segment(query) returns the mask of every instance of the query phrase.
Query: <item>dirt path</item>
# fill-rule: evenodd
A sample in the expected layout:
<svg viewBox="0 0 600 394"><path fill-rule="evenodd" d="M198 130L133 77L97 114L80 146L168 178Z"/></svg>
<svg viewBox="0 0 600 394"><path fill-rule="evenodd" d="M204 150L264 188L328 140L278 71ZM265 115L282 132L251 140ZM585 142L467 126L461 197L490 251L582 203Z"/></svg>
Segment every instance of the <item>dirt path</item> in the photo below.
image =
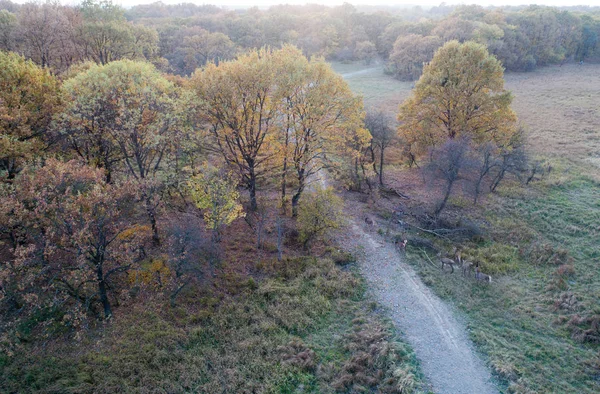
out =
<svg viewBox="0 0 600 394"><path fill-rule="evenodd" d="M435 295L425 286L412 268L405 263L391 244L383 242L378 235L370 233L353 221L343 240L347 247L358 252L361 272L366 279L371 291L379 303L388 309L395 325L404 333L407 340L412 346L421 364L423 372L433 392L443 394L476 394L499 393L491 380L491 375L479 357L474 353L472 344L468 338L464 324L456 319L451 308Z"/></svg>
<svg viewBox="0 0 600 394"><path fill-rule="evenodd" d="M377 70L382 70L382 68L378 66L379 67L374 67L357 71L348 73L340 74L344 79L352 78L352 77L373 72Z"/></svg>

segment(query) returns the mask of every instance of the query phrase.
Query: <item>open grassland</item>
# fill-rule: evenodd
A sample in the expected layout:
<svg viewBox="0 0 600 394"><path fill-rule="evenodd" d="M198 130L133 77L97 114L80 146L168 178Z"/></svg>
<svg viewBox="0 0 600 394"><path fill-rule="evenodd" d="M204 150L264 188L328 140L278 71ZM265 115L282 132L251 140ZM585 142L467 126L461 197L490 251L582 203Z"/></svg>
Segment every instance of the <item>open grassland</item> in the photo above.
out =
<svg viewBox="0 0 600 394"><path fill-rule="evenodd" d="M348 269L349 256L331 249L326 258L296 257L279 262L269 260L255 265L255 275L258 279L231 273L219 275L218 290L208 287L203 292L189 291L180 296L176 307L168 307L168 300L151 298L126 310L119 310L112 323L84 335L77 341L53 341L49 343L23 344L18 358L0 356L0 392L89 393L113 393L120 392L143 393L185 392L204 393L322 393L345 392L417 392L421 382L413 352L398 339L391 325L376 312L376 306L365 298L362 281Z"/></svg>
<svg viewBox="0 0 600 394"><path fill-rule="evenodd" d="M493 371L506 382L507 392L524 393L600 393L600 184L598 180L600 172L600 64L569 64L541 69L531 73L510 73L506 75L506 86L515 96L513 106L526 130L531 154L546 161L554 167L548 177L525 188L515 182L508 182L495 195L487 196L480 206L474 207L465 198L454 197L446 216L451 221L470 223L482 231L483 236L452 241L428 237L439 248L449 250L454 245L462 243L466 258L483 262L483 270L493 276L492 284L477 283L457 272L450 274L441 270L430 249L413 246L408 248L408 259L418 270L424 281L440 295L454 303L466 316L472 338L486 356ZM351 74L347 79L354 90L364 96L367 105L388 101L394 105L386 106L395 114L400 98L408 96L410 87L394 80L381 72L375 84L368 86L367 74ZM431 200L431 192L421 181L416 171L390 166L388 179L396 188L415 198L410 202L399 202L387 207L387 215L400 204L416 212L423 209L418 202ZM425 233L404 229L409 235L428 238ZM401 91L391 93L380 86L394 86ZM386 209L379 205L380 214L386 215ZM373 98L378 90L382 97Z"/></svg>
<svg viewBox="0 0 600 394"><path fill-rule="evenodd" d="M600 169L600 64L568 64L543 68L527 73L507 73L505 77L507 89L512 91L514 96L513 108L526 129L529 143L534 153L563 157L577 161L591 163ZM332 67L346 79L353 91L363 96L366 105L387 110L395 115L400 103L408 97L413 84L409 82L401 82L384 73L383 65L376 65L332 63Z"/></svg>
<svg viewBox="0 0 600 394"><path fill-rule="evenodd" d="M409 96L413 83L400 81L385 74L383 66L375 64L367 65L360 63L343 64L338 62L331 63L333 69L337 72L342 75L354 92L363 96L366 108L373 107L385 110L395 114L399 104Z"/></svg>

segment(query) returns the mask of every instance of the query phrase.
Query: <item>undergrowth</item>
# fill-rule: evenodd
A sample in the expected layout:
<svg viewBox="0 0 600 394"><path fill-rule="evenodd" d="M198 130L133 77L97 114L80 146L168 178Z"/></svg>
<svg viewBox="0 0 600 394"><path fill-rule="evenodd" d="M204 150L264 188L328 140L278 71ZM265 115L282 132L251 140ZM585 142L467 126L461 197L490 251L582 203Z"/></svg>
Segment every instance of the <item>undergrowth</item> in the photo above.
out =
<svg viewBox="0 0 600 394"><path fill-rule="evenodd" d="M390 324L377 314L365 296L362 282L354 273L335 264L345 264L350 257L340 252L332 254L333 260L304 257L265 262L258 268L265 276L259 280L231 275L228 289L236 289L234 296L208 291L189 291L180 296L178 307L168 307L165 301L159 309L155 300L147 304L137 303L104 327L72 343L24 344L18 355L0 355L0 392L92 393L107 392L161 393L166 392L231 393L356 392L409 393L417 391L421 380L413 353L399 341Z"/></svg>

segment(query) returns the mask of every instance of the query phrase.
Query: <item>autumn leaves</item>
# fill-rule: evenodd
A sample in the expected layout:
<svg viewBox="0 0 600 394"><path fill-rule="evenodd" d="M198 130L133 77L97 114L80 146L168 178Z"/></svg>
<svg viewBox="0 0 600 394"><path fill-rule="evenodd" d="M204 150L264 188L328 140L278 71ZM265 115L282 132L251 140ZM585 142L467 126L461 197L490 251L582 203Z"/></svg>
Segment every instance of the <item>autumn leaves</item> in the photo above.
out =
<svg viewBox="0 0 600 394"><path fill-rule="evenodd" d="M240 56L237 60L216 65L211 64L193 74L190 84L199 99L198 118L207 126L212 142L225 161L236 170L242 182L249 192L251 209L256 209L256 193L259 183L276 179L280 185L282 205L288 205L288 186L293 185L291 202L294 215L307 182L325 165L339 165L343 157L359 154L370 139L368 132L362 128L362 101L354 96L344 81L321 60L307 60L296 47L285 46L278 51L263 49ZM361 142L352 146L348 142L357 139Z"/></svg>

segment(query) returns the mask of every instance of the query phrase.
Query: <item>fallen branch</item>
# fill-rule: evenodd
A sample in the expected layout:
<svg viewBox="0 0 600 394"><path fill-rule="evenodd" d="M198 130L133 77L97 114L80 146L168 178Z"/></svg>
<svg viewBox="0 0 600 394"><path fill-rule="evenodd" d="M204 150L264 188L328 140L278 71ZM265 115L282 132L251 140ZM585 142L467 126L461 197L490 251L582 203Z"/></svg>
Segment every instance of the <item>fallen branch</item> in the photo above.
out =
<svg viewBox="0 0 600 394"><path fill-rule="evenodd" d="M391 194L405 199L409 199L411 198L391 187L388 187L380 186L380 191L384 193Z"/></svg>
<svg viewBox="0 0 600 394"><path fill-rule="evenodd" d="M432 265L433 266L437 268L437 266L429 257L425 250L421 248L419 248L427 258Z"/></svg>
<svg viewBox="0 0 600 394"><path fill-rule="evenodd" d="M431 234L438 237L443 238L449 241L451 241L449 238L435 231L441 231L439 230L429 230L421 228L415 225L411 224L407 222L404 222L405 224L423 232Z"/></svg>

